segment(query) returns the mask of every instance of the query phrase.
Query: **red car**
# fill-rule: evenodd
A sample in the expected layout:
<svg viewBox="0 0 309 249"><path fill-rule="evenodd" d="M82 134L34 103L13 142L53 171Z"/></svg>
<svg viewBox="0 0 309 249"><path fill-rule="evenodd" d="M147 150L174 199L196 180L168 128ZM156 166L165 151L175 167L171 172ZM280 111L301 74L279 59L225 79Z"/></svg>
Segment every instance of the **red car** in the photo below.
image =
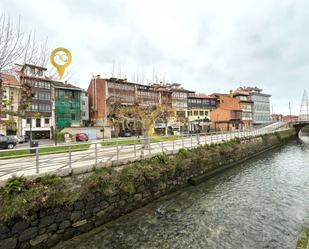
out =
<svg viewBox="0 0 309 249"><path fill-rule="evenodd" d="M77 133L76 136L76 141L88 141L88 135L84 133Z"/></svg>

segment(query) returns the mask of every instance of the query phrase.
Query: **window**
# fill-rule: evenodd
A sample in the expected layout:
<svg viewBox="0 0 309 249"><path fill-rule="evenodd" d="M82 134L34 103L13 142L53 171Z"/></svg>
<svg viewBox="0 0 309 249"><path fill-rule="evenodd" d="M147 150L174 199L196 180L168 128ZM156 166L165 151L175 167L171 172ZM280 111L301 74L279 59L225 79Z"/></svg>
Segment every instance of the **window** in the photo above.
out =
<svg viewBox="0 0 309 249"><path fill-rule="evenodd" d="M43 71L42 70L38 70L38 75L41 76L43 75Z"/></svg>
<svg viewBox="0 0 309 249"><path fill-rule="evenodd" d="M204 111L199 111L199 115L202 116L204 115Z"/></svg>
<svg viewBox="0 0 309 249"><path fill-rule="evenodd" d="M72 113L72 120L76 120L76 117L74 113Z"/></svg>
<svg viewBox="0 0 309 249"><path fill-rule="evenodd" d="M86 112L84 110L82 113L83 118L84 117L86 116Z"/></svg>
<svg viewBox="0 0 309 249"><path fill-rule="evenodd" d="M188 116L192 116L192 111L188 111Z"/></svg>
<svg viewBox="0 0 309 249"><path fill-rule="evenodd" d="M31 118L27 118L26 120L27 124L30 124L31 120Z"/></svg>
<svg viewBox="0 0 309 249"><path fill-rule="evenodd" d="M40 119L36 119L36 127L40 127L41 125L41 120Z"/></svg>
<svg viewBox="0 0 309 249"><path fill-rule="evenodd" d="M194 111L194 116L198 116L198 111Z"/></svg>
<svg viewBox="0 0 309 249"><path fill-rule="evenodd" d="M45 118L45 124L49 124L49 119L47 118Z"/></svg>

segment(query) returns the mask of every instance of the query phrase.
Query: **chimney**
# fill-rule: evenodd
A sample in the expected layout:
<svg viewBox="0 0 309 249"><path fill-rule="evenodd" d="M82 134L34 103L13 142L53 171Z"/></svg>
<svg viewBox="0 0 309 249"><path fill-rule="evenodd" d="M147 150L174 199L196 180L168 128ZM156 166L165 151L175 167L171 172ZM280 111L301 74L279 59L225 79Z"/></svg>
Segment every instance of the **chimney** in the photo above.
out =
<svg viewBox="0 0 309 249"><path fill-rule="evenodd" d="M97 77L97 79L100 79L100 76L102 75L98 74Z"/></svg>
<svg viewBox="0 0 309 249"><path fill-rule="evenodd" d="M233 92L234 91L230 90L230 95L231 99L233 96Z"/></svg>

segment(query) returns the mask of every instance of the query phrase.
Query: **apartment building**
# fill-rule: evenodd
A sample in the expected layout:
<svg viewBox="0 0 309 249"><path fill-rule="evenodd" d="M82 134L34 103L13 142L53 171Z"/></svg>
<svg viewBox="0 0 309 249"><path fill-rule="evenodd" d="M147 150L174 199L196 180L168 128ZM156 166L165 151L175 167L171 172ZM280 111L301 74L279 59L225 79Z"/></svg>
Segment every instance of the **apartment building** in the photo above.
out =
<svg viewBox="0 0 309 249"><path fill-rule="evenodd" d="M188 128L189 132L206 132L210 130L211 122L210 117L211 119L210 114L216 107L216 97L208 96L205 94L193 94L189 94L189 95L187 99L188 104L187 112L188 124Z"/></svg>
<svg viewBox="0 0 309 249"><path fill-rule="evenodd" d="M52 80L45 75L47 68L29 64L25 64L20 66L20 68L16 71L21 86L24 84L28 83L31 85L34 95L32 99L32 105L30 109L25 111L25 118L22 119L22 124L21 131L22 135L30 135L30 130L32 130L32 135L33 139L47 138L51 138L52 124Z"/></svg>
<svg viewBox="0 0 309 249"><path fill-rule="evenodd" d="M194 94L194 92L185 89L178 83L169 83L165 84L162 83L158 84L152 84L151 86L155 91L158 95L159 99L158 103L161 105L166 105L172 108L175 112L175 117L171 118L167 124L169 129L172 134L179 132L188 131L187 122L188 124L188 119L186 114L188 107L188 103L187 99L190 94ZM165 129L166 124L155 123L155 127L158 129Z"/></svg>
<svg viewBox="0 0 309 249"><path fill-rule="evenodd" d="M88 94L84 89L81 94L81 103L82 119L82 125L84 126L88 126L89 124L89 103Z"/></svg>
<svg viewBox="0 0 309 249"><path fill-rule="evenodd" d="M54 127L59 130L63 129L67 127L80 127L82 124L82 96L83 90L80 88L66 82L65 83L57 81L52 81L53 93L53 115L55 122Z"/></svg>
<svg viewBox="0 0 309 249"><path fill-rule="evenodd" d="M216 130L221 130L228 131L242 129L243 125L242 116L242 111L240 107L240 101L232 96L228 94L225 94L215 93L210 96L212 96L216 98L217 106L211 113L212 128Z"/></svg>
<svg viewBox="0 0 309 249"><path fill-rule="evenodd" d="M270 103L270 99L271 95L262 92L263 90L257 87L241 87L237 89L239 90L248 93L250 97L250 100L253 101L252 112L253 120L252 120L254 125L263 124L271 122Z"/></svg>
<svg viewBox="0 0 309 249"><path fill-rule="evenodd" d="M187 99L188 94L193 92L183 89L180 84L175 83L167 84L159 84L145 85L129 82L125 79L118 79L114 78L104 79L98 76L92 78L87 91L89 98L90 119L92 124L96 126L107 126L111 125L108 121L108 117L110 110L110 105L116 101L118 101L123 105L132 105L137 102L142 106L149 107L159 105L166 105L176 110L176 119L170 120L169 125L171 129L180 130L186 121L181 119L186 119ZM127 124L123 124L134 130L136 129L133 119L130 125L130 120L128 120ZM160 128L163 124L157 123L155 128Z"/></svg>
<svg viewBox="0 0 309 249"><path fill-rule="evenodd" d="M21 87L16 77L12 75L1 73L0 75L2 82L2 89L3 93L2 98L2 112L0 115L0 134L7 135L21 135L21 119L18 114L18 108L20 100L20 89Z"/></svg>
<svg viewBox="0 0 309 249"><path fill-rule="evenodd" d="M251 128L253 123L253 102L248 92L242 91L241 89L237 89L234 93L230 92L234 98L238 99L239 100L240 108L242 111L242 116L243 128Z"/></svg>

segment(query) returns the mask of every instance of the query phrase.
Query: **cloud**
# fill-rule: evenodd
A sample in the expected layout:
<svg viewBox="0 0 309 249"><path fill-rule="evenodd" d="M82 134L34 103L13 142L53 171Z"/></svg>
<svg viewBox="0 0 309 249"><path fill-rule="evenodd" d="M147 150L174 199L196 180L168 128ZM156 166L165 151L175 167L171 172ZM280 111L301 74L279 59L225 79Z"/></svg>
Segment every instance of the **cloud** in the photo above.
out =
<svg viewBox="0 0 309 249"><path fill-rule="evenodd" d="M307 26L309 19L309 2L302 0L297 1L289 0L276 1L272 0L249 1L245 0L220 0L216 1L204 0L183 1L179 0L129 0L91 0L87 1L67 0L41 1L1 0L0 8L16 20L21 15L23 29L27 31L34 30L42 39L48 36L50 47L64 46L70 49L73 54L72 70L75 72L71 79L82 87L87 88L91 74L100 74L107 77L112 74L114 65L114 74L136 78L152 81L154 73L158 78L181 83L188 89L209 93L216 91L226 92L241 85L257 85L272 94L272 103L275 112L288 113L287 102L291 102L296 115L303 89L308 87L309 32Z"/></svg>

